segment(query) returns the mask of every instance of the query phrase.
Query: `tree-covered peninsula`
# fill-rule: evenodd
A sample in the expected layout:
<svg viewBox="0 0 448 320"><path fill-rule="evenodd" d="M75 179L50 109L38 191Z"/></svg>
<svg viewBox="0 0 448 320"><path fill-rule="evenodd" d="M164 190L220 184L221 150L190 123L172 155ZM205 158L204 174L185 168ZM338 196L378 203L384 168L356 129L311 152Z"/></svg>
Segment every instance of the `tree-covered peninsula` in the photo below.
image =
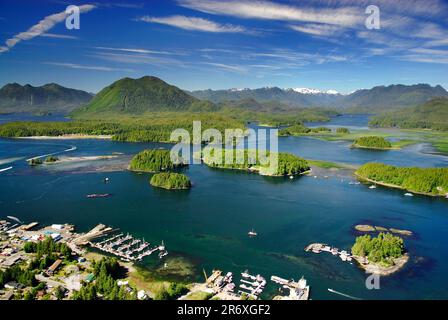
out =
<svg viewBox="0 0 448 320"><path fill-rule="evenodd" d="M397 167L379 163L367 163L359 168L355 173L359 178L365 180L389 187L404 189L416 193L435 196L444 196L448 194L448 168L437 168Z"/></svg>
<svg viewBox="0 0 448 320"><path fill-rule="evenodd" d="M404 242L402 238L393 235L389 233L381 233L376 237L372 237L369 235L365 235L357 237L355 243L352 248L352 254L365 268L371 271L376 271L373 273L388 274L396 271L400 268L407 262L408 258L405 254Z"/></svg>
<svg viewBox="0 0 448 320"><path fill-rule="evenodd" d="M133 157L129 165L129 170L134 171L156 173L154 172L168 171L181 166L185 166L183 159L179 158L173 163L170 156L170 151L168 150L156 149L158 150L145 150L139 153Z"/></svg>
<svg viewBox="0 0 448 320"><path fill-rule="evenodd" d="M392 148L392 144L383 137L377 136L364 136L366 137L361 137L355 140L353 144L352 145L353 148L361 148L372 149L385 150L390 149Z"/></svg>
<svg viewBox="0 0 448 320"><path fill-rule="evenodd" d="M310 134L329 133L331 133L331 129L324 127L311 128L307 127L302 124L296 124L283 129L279 130L278 135L281 136L298 136Z"/></svg>
<svg viewBox="0 0 448 320"><path fill-rule="evenodd" d="M210 150L203 155L202 159L205 164L211 167L224 169L241 170L253 172L257 172L261 175L272 176L282 176L302 174L310 170L310 166L306 160L289 153L284 153L272 154L272 156L277 156L278 160L278 166L271 166L269 160L271 156L270 152L266 152L266 154L262 154L256 150L252 150L222 149L221 158L214 154L214 150Z"/></svg>
<svg viewBox="0 0 448 320"><path fill-rule="evenodd" d="M155 187L161 188L169 190L183 190L191 188L191 184L190 180L186 175L177 173L167 172L160 173L154 174L150 180L150 184Z"/></svg>

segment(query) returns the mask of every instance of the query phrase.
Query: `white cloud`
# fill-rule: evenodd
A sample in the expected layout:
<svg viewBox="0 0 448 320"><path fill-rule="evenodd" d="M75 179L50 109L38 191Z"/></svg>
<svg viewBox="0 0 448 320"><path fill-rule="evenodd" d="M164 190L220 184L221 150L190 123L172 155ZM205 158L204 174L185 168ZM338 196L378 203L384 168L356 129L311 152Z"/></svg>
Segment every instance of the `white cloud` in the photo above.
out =
<svg viewBox="0 0 448 320"><path fill-rule="evenodd" d="M130 72L134 72L134 70L130 69L113 68L111 67L98 66L82 65L70 63L49 62L45 62L45 64L50 65L75 69L80 69L98 71L119 71Z"/></svg>
<svg viewBox="0 0 448 320"><path fill-rule="evenodd" d="M44 33L39 36L44 37L51 38L64 39L79 39L75 36L67 35L58 34L48 33Z"/></svg>
<svg viewBox="0 0 448 320"><path fill-rule="evenodd" d="M220 24L206 19L200 18L183 16L179 15L163 17L155 17L145 16L138 19L140 21L151 23L155 23L167 25L187 30L201 31L203 32L226 33L239 33L247 31L242 27L229 24Z"/></svg>
<svg viewBox="0 0 448 320"><path fill-rule="evenodd" d="M335 8L322 8L318 9L310 7L301 6L301 7L275 3L268 1L230 0L215 1L199 0L178 0L180 5L191 9L211 14L225 15L246 18L287 21L296 21L320 23L330 24L344 26L351 26L358 25L364 22L364 12L358 8L353 7Z"/></svg>
<svg viewBox="0 0 448 320"><path fill-rule="evenodd" d="M24 32L22 32L7 40L6 41L7 50L2 51L7 51L22 41L30 40L38 36L45 34L50 30L57 24L62 22L66 20L67 15L65 11L58 13L47 16L36 24ZM96 6L88 4L79 6L80 12L83 13L93 10Z"/></svg>
<svg viewBox="0 0 448 320"><path fill-rule="evenodd" d="M337 26L325 24L305 24L303 25L291 25L290 28L294 30L299 32L317 36L330 36L338 33L342 31L342 28L341 28Z"/></svg>
<svg viewBox="0 0 448 320"><path fill-rule="evenodd" d="M95 47L95 49L111 51L125 52L132 53L151 54L170 55L175 54L179 54L173 52L163 51L151 50L135 48L121 48L103 47Z"/></svg>
<svg viewBox="0 0 448 320"><path fill-rule="evenodd" d="M203 64L208 65L216 67L229 71L240 73L248 71L244 67L237 65L231 65L219 63L205 63Z"/></svg>

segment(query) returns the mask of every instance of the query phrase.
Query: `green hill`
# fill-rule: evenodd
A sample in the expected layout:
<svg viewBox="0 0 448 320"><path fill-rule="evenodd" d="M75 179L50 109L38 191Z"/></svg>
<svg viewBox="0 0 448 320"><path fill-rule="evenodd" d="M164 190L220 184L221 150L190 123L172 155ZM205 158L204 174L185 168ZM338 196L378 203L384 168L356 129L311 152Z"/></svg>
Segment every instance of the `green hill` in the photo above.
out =
<svg viewBox="0 0 448 320"><path fill-rule="evenodd" d="M157 77L146 76L138 79L124 78L113 83L99 92L91 102L73 113L74 116L80 116L96 114L142 114L148 112L173 111L210 111L214 109L214 105L207 101L202 101L193 97L176 87L168 84Z"/></svg>
<svg viewBox="0 0 448 320"><path fill-rule="evenodd" d="M92 99L92 95L84 91L67 88L53 83L38 87L35 87L28 84L23 86L16 83L6 85L0 89L0 112L63 112L61 113L69 112L78 107L87 103Z"/></svg>
<svg viewBox="0 0 448 320"><path fill-rule="evenodd" d="M432 99L424 104L413 108L400 111L390 112L373 117L369 123L371 126L384 127L416 128L448 131L448 98L441 97Z"/></svg>

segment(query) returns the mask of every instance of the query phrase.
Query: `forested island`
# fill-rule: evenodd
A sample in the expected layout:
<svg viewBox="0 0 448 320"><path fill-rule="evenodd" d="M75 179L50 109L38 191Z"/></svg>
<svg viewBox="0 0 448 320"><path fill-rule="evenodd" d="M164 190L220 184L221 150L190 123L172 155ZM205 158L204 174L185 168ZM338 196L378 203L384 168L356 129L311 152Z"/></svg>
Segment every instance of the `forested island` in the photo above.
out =
<svg viewBox="0 0 448 320"><path fill-rule="evenodd" d="M183 190L191 188L191 181L186 175L177 173L167 172L160 173L154 174L150 180L150 184L155 187L161 188L169 190Z"/></svg>
<svg viewBox="0 0 448 320"><path fill-rule="evenodd" d="M366 137L361 137L355 140L351 147L356 148L374 149L381 150L385 150L392 149L392 144L383 137L377 136L364 136Z"/></svg>
<svg viewBox="0 0 448 320"><path fill-rule="evenodd" d="M360 167L355 173L360 179L369 181L383 186L408 190L408 191L421 194L435 196L446 196L448 193L448 168L437 168L397 167L379 163L367 163Z"/></svg>
<svg viewBox="0 0 448 320"><path fill-rule="evenodd" d="M214 150L210 150L208 154L202 157L203 162L208 166L216 168L238 170L243 170L253 172L257 172L261 175L272 176L289 176L302 174L310 170L310 166L306 160L289 153L285 153L281 152L277 154L278 158L278 164L277 168L270 168L268 160L271 154L268 150L265 155L260 154L257 150L236 150L223 149L220 161L216 161L214 154ZM237 161L237 152L241 152L243 161ZM231 154L233 155L226 160L226 154Z"/></svg>
<svg viewBox="0 0 448 320"><path fill-rule="evenodd" d="M168 171L185 165L183 159L179 158L173 163L170 156L170 151L161 149L153 150L148 149L141 152L134 156L131 161L129 165L129 170L133 171L144 172L148 172L155 173L163 171Z"/></svg>
<svg viewBox="0 0 448 320"><path fill-rule="evenodd" d="M388 275L399 270L407 262L409 258L405 251L404 242L402 238L393 235L389 233L381 233L376 237L372 237L369 235L365 235L357 237L355 243L352 248L352 253L355 258L368 273L374 273L384 275Z"/></svg>

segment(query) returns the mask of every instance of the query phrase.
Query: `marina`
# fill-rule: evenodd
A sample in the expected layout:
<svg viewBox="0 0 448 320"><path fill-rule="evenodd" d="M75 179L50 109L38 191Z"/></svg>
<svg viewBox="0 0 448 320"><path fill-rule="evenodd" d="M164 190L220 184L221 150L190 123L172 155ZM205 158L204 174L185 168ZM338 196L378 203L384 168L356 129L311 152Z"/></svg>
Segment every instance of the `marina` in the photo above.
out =
<svg viewBox="0 0 448 320"><path fill-rule="evenodd" d="M259 296L263 291L266 285L266 281L265 278L260 275L259 274L255 276L248 273L247 269L246 271L242 272L241 275L242 279L240 280L241 284L240 283L239 288L242 290L237 291L242 295L246 295L253 299L257 300Z"/></svg>
<svg viewBox="0 0 448 320"><path fill-rule="evenodd" d="M345 250L341 250L341 252L338 248L329 246L329 245L321 243L313 243L309 245L303 249L307 252L312 252L316 254L318 254L322 252L326 252L330 253L335 256L339 256L341 260L345 262L345 261L350 262L354 259L353 258L351 254Z"/></svg>
<svg viewBox="0 0 448 320"><path fill-rule="evenodd" d="M165 247L164 242L151 248L150 243L145 241L145 239L135 239L132 235L128 234L124 235L121 233L96 243L90 242L90 246L99 250L116 256L120 258L124 261L141 261L145 257L152 255L154 252L159 251L158 257L161 259L169 254Z"/></svg>

